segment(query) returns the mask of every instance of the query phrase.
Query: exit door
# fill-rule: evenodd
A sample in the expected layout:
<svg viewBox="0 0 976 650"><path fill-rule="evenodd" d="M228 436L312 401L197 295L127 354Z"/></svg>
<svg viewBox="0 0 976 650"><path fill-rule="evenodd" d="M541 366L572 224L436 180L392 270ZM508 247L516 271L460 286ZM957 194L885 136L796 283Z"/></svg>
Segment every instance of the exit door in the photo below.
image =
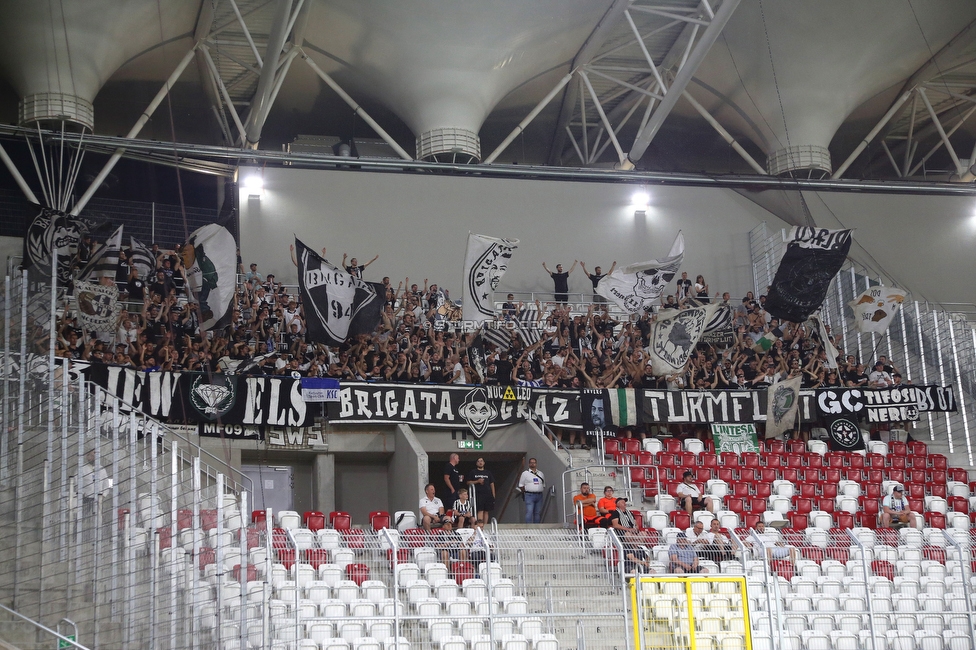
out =
<svg viewBox="0 0 976 650"><path fill-rule="evenodd" d="M294 498L294 468L290 466L258 465L242 465L242 472L251 479L253 487L252 501L254 510L264 510L270 507L275 513L284 510L293 510Z"/></svg>

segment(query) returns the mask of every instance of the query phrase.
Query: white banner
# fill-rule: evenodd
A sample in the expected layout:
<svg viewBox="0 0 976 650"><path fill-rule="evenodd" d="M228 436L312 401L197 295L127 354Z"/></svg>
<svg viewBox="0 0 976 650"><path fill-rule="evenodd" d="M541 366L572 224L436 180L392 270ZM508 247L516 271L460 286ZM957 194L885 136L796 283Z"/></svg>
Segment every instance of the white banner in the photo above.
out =
<svg viewBox="0 0 976 650"><path fill-rule="evenodd" d="M462 294L463 318L477 324L496 318L492 296L506 270L513 253L519 243L518 239L501 239L475 234L469 234L466 248Z"/></svg>
<svg viewBox="0 0 976 650"><path fill-rule="evenodd" d="M208 224L194 231L181 251L182 260L193 299L198 304L201 311L201 330L208 330L216 326L226 313L235 295L237 247L234 238L225 227L215 224Z"/></svg>
<svg viewBox="0 0 976 650"><path fill-rule="evenodd" d="M847 303L853 311L855 328L862 333L875 333L882 334L887 330L898 309L902 304L907 294L904 290L890 287L878 286L865 291L856 299Z"/></svg>
<svg viewBox="0 0 976 650"><path fill-rule="evenodd" d="M77 314L80 324L85 331L109 332L114 336L118 327L122 306L118 299L118 289L114 284L109 286L79 280L74 283L74 291L78 307Z"/></svg>
<svg viewBox="0 0 976 650"><path fill-rule="evenodd" d="M719 304L710 304L703 307L679 310L667 310L659 312L655 321L651 325L649 352L655 376L660 376L681 371L685 366L691 354Z"/></svg>
<svg viewBox="0 0 976 650"><path fill-rule="evenodd" d="M791 429L797 421L797 414L800 401L799 397L802 377L799 375L790 379L775 382L767 391L767 413L765 439L781 438L785 432Z"/></svg>
<svg viewBox="0 0 976 650"><path fill-rule="evenodd" d="M629 265L603 277L596 288L596 293L612 301L630 314L646 312L658 300L676 273L683 259L684 239L679 230L667 258Z"/></svg>

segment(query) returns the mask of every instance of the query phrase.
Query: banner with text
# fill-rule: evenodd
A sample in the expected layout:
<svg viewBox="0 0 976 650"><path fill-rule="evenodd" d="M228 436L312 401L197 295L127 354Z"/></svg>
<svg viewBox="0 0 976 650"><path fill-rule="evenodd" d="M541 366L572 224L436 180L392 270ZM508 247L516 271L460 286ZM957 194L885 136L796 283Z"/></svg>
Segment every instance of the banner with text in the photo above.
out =
<svg viewBox="0 0 976 650"><path fill-rule="evenodd" d="M716 454L727 452L739 453L760 451L755 425L751 423L743 424L716 424L712 423L711 428L713 436Z"/></svg>
<svg viewBox="0 0 976 650"><path fill-rule="evenodd" d="M766 422L767 390L734 390L688 391L647 390L642 394L643 420L647 423L689 423L693 424ZM799 413L802 422L810 422L817 416L814 390L802 390L799 397Z"/></svg>
<svg viewBox="0 0 976 650"><path fill-rule="evenodd" d="M957 408L952 386L904 386L874 389L866 388L844 388L822 389L817 391L817 404L821 413L830 417L839 415L852 416L856 419L864 417L871 423L917 421L921 412L955 412Z"/></svg>

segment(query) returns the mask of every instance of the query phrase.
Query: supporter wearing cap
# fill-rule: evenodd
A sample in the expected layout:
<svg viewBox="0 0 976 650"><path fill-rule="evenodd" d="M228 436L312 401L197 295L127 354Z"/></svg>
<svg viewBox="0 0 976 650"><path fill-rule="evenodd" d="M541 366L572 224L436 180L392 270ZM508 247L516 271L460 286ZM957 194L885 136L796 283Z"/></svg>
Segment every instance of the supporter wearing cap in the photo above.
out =
<svg viewBox="0 0 976 650"><path fill-rule="evenodd" d="M701 490L694 482L694 473L690 471L685 471L683 475L683 479L676 489L676 495L678 499L680 507L686 510L689 514L693 514L695 509L705 509L712 512L713 504L712 499L708 497L703 497Z"/></svg>
<svg viewBox="0 0 976 650"><path fill-rule="evenodd" d="M893 489L891 494L884 497L882 504L881 523L882 527L889 527L896 526L900 528L905 525L909 525L917 529L918 514L911 510L907 500L904 496L904 491L902 485L896 485Z"/></svg>

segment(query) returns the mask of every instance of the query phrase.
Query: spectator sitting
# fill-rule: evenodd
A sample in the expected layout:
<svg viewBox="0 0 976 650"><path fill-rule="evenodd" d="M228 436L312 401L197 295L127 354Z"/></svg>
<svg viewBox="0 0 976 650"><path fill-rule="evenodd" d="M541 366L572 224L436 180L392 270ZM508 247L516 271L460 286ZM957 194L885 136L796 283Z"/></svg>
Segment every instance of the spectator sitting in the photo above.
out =
<svg viewBox="0 0 976 650"><path fill-rule="evenodd" d="M918 514L911 510L908 503L903 494L903 487L897 484L893 489L891 494L884 497L882 504L881 523L882 527L902 527L907 525L917 529Z"/></svg>
<svg viewBox="0 0 976 650"><path fill-rule="evenodd" d="M458 498L453 502L454 522L454 527L461 528L472 527L474 523L474 518L472 509L472 505L468 498L468 492L466 488L462 488L457 492Z"/></svg>
<svg viewBox="0 0 976 650"><path fill-rule="evenodd" d="M680 506L690 514L693 514L695 509L705 509L711 512L713 507L713 500L709 497L703 497L700 489L694 482L694 473L691 471L684 471L682 478L682 482L676 487L676 494Z"/></svg>
<svg viewBox="0 0 976 650"><path fill-rule="evenodd" d="M613 495L615 489L611 486L604 487L604 495L597 503L598 518L596 523L605 528L610 528L610 516L616 508L616 500Z"/></svg>
<svg viewBox="0 0 976 650"><path fill-rule="evenodd" d="M794 564L798 558L797 551L795 547L787 545L782 539L778 531L767 531L764 522L758 521L753 530L766 548L766 555L769 560L789 558Z"/></svg>
<svg viewBox="0 0 976 650"><path fill-rule="evenodd" d="M685 533L678 533L676 542L669 547L669 573L699 573L703 574L709 571L700 567L698 554L690 543Z"/></svg>
<svg viewBox="0 0 976 650"><path fill-rule="evenodd" d="M600 526L598 521L600 517L596 506L597 500L595 495L591 491L589 483L583 482L580 487L580 493L573 497L574 507L579 513L581 511L582 522L579 522L585 529L593 528Z"/></svg>
<svg viewBox="0 0 976 650"><path fill-rule="evenodd" d="M733 559L734 555L734 551L729 538L721 532L721 525L718 519L712 519L710 523L710 527L708 532L701 536L708 541L703 552L704 556L718 564L724 561Z"/></svg>
<svg viewBox="0 0 976 650"><path fill-rule="evenodd" d="M625 569L626 573L643 572L649 572L649 560L643 550L639 547L638 530L634 516L627 508L627 498L618 498L615 503L616 507L610 516L610 527L616 531L624 550Z"/></svg>
<svg viewBox="0 0 976 650"><path fill-rule="evenodd" d="M432 484L428 484L425 489L425 497L420 500L420 511L422 518L422 524L423 528L429 531L435 528L442 528L445 530L452 530L451 519L446 514L443 502L436 495L436 487Z"/></svg>

